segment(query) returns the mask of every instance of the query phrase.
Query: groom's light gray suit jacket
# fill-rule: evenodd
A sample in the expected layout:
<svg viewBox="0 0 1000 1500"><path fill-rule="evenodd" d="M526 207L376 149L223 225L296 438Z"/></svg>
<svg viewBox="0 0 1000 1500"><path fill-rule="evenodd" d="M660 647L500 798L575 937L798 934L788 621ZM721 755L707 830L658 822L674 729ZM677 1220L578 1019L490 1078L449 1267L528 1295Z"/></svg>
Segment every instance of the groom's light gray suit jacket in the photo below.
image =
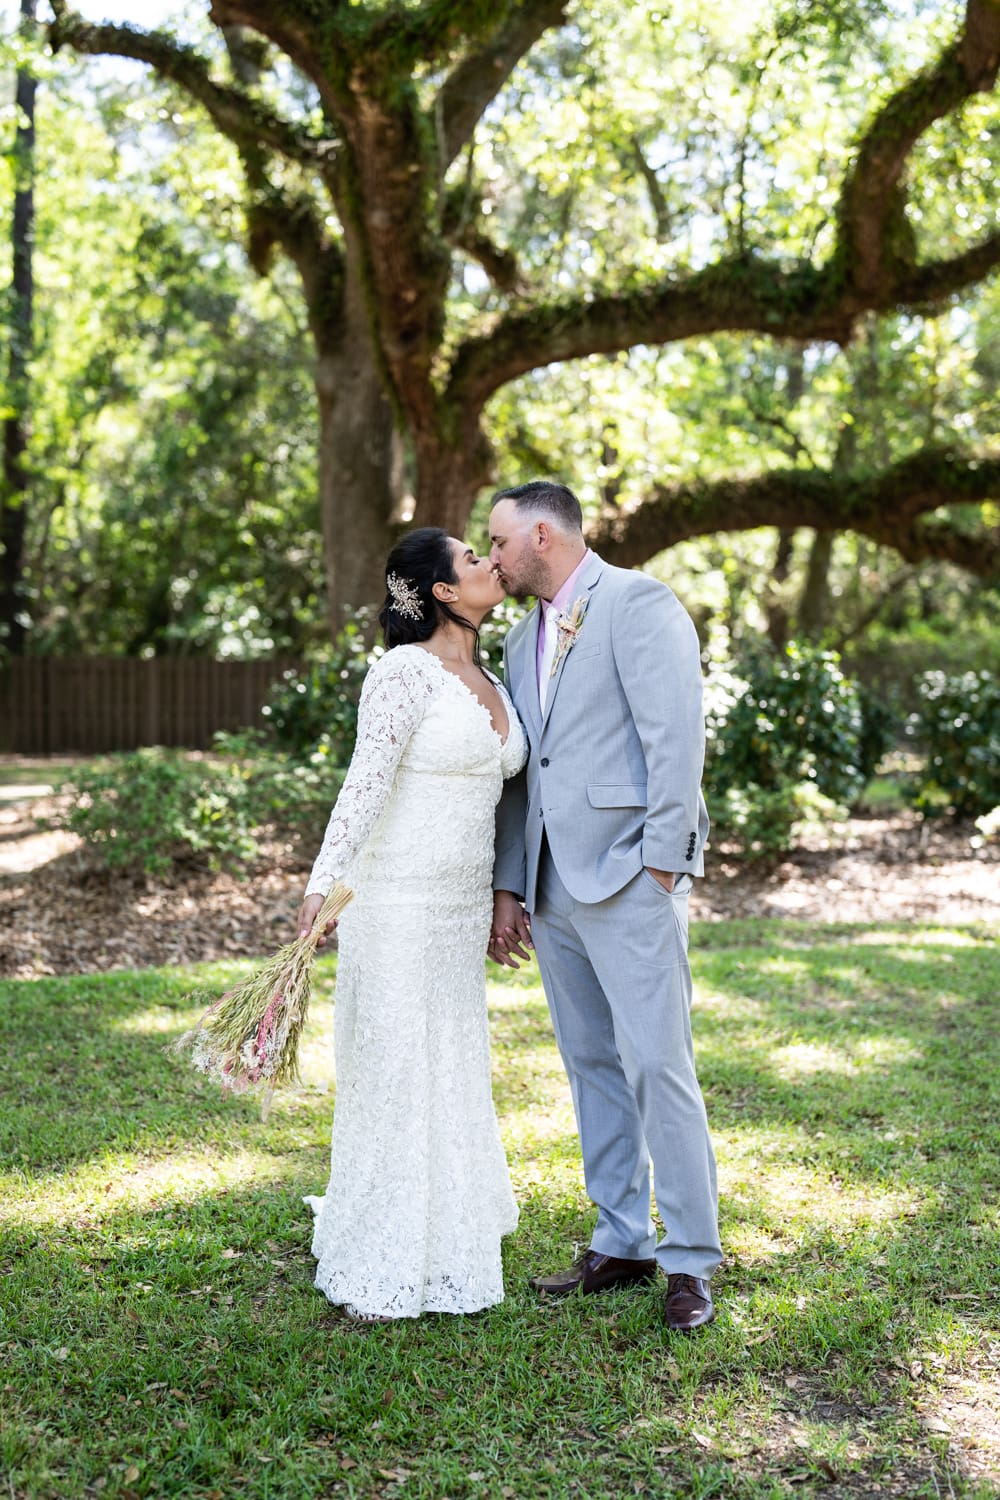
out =
<svg viewBox="0 0 1000 1500"><path fill-rule="evenodd" d="M612 567L595 556L588 560L574 590L574 599L586 599L585 619L571 648L562 655L550 683L544 716L539 707L536 660L539 607L511 630L504 649L505 680L527 732L531 752L524 772L507 782L497 812L494 888L513 891L533 910L543 832L562 881L576 901L600 902L623 888L645 867L701 875L709 821L700 787L704 755L704 728L699 648L692 620L669 588L642 573Z"/></svg>

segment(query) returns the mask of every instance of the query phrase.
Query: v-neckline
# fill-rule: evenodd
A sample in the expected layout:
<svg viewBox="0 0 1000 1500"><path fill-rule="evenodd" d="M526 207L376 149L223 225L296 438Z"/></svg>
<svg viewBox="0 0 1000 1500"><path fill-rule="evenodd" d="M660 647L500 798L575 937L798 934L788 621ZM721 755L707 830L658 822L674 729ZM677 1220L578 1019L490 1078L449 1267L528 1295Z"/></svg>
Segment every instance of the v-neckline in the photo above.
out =
<svg viewBox="0 0 1000 1500"><path fill-rule="evenodd" d="M480 709L486 716L491 731L499 742L501 749L505 747L509 739L511 731L511 717L498 685L497 690L501 705L504 709L507 725L507 733L502 737L493 722L492 716L487 706L459 675L447 667L437 655L424 647L415 644L417 649L436 663L442 672L455 681L466 694Z"/></svg>

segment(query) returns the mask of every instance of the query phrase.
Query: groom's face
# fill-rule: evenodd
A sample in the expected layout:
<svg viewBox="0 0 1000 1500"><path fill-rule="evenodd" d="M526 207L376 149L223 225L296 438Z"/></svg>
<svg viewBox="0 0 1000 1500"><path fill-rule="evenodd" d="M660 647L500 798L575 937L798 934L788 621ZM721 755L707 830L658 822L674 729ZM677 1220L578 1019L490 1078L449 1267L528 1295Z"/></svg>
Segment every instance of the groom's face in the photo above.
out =
<svg viewBox="0 0 1000 1500"><path fill-rule="evenodd" d="M528 511L521 511L512 500L500 500L493 508L490 520L490 562L506 592L518 600L533 596L547 597L549 574L544 558L539 550L539 521Z"/></svg>

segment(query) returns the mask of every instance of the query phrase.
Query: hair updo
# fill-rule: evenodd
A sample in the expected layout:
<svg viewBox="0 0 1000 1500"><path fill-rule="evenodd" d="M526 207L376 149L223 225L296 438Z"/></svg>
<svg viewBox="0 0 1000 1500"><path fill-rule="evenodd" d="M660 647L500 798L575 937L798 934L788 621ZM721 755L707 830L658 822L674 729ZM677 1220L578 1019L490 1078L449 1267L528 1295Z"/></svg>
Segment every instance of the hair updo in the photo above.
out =
<svg viewBox="0 0 1000 1500"><path fill-rule="evenodd" d="M385 565L387 593L378 617L387 650L400 645L426 642L443 623L448 620L471 631L476 636L475 659L479 665L478 632L473 624L458 614L446 603L435 598L432 592L434 584L441 582L452 584L457 582L449 534L440 527L422 527L406 533L391 550Z"/></svg>

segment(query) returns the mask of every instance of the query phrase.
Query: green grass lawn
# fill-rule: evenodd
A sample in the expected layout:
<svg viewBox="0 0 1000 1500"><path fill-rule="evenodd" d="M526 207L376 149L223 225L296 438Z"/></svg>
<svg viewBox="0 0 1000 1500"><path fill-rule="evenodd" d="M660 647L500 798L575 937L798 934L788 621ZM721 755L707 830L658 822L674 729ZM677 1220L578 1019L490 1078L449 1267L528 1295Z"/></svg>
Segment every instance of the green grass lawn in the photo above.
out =
<svg viewBox="0 0 1000 1500"><path fill-rule="evenodd" d="M5 983L0 1224L2 1399L0 1500L183 1496L198 1500L313 1500L319 1496L581 1497L986 1496L1000 1495L1000 1349L997 1335L998 955L984 931L734 922L696 928L697 1050L719 1157L726 1262L716 1281L721 1316L715 1326L686 1341L663 1331L654 1289L543 1305L526 1289L528 1275L564 1264L591 1227L567 1094L534 969L491 981L496 1095L523 1217L505 1252L508 1301L485 1314L366 1327L346 1323L311 1286L310 1219L300 1195L324 1187L330 1117L333 959L322 959L302 1094L278 1099L266 1125L251 1101L229 1098L164 1055L163 1044L194 1018L183 996L192 985L219 989L243 968L232 965Z"/></svg>

